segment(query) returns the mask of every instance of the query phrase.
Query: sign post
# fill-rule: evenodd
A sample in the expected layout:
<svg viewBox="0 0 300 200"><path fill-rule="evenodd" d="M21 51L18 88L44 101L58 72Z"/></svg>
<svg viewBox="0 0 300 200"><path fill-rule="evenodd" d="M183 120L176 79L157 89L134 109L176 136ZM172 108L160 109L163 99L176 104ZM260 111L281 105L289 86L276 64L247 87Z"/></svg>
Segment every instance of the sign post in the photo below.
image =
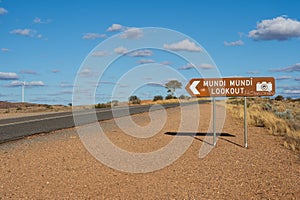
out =
<svg viewBox="0 0 300 200"><path fill-rule="evenodd" d="M216 112L215 97L244 97L244 145L246 149L248 146L248 141L247 118L247 97L268 96L273 96L275 93L275 79L272 77L233 77L231 78L199 78L191 79L186 86L186 90L188 91L191 96L200 97L213 97L213 144L215 147L216 141L216 116Z"/></svg>
<svg viewBox="0 0 300 200"><path fill-rule="evenodd" d="M215 97L211 97L213 98L213 146L217 145L216 144L216 124L215 126L216 120L216 104Z"/></svg>
<svg viewBox="0 0 300 200"><path fill-rule="evenodd" d="M248 148L248 136L247 121L247 97L244 97L244 147L247 148Z"/></svg>

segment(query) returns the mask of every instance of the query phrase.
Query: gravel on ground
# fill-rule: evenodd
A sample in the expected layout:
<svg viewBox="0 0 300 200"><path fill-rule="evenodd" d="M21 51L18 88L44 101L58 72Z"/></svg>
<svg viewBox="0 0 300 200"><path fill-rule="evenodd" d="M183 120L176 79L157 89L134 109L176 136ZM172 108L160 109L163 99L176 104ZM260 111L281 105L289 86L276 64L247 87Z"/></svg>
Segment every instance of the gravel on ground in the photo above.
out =
<svg viewBox="0 0 300 200"><path fill-rule="evenodd" d="M211 113L211 104L200 105L201 118L200 126L191 146L178 160L163 169L148 173L126 173L110 168L98 161L86 150L74 128L62 130L51 133L38 135L0 145L0 199L300 199L300 159L296 153L283 147L283 138L270 135L264 128L254 127L249 127L249 149L243 148L243 123L235 120L227 114L225 124L222 132L229 134L224 134L219 137L215 148L204 158L199 159L199 150L205 141L203 133L207 132ZM116 124L114 120L101 121L100 124L109 139L116 145L125 150L133 152L150 152L158 149L169 143L175 137L169 132L176 132L180 120L180 107L165 110L168 115L167 122L161 131L154 136L147 139L135 138L124 133ZM143 113L132 116L133 120L141 126L147 125L150 121L148 113ZM192 116L195 111L192 105L189 111Z"/></svg>

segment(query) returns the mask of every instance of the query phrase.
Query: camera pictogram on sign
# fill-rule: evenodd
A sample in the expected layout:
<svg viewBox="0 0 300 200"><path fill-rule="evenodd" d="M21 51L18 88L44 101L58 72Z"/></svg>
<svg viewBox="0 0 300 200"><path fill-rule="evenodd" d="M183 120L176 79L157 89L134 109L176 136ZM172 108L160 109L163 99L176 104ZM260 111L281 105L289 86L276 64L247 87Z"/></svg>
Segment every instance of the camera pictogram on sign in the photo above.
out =
<svg viewBox="0 0 300 200"><path fill-rule="evenodd" d="M261 82L257 82L256 87L256 91L266 91L271 92L272 90L272 83L270 82L266 83L268 82L264 81L263 82L259 83Z"/></svg>

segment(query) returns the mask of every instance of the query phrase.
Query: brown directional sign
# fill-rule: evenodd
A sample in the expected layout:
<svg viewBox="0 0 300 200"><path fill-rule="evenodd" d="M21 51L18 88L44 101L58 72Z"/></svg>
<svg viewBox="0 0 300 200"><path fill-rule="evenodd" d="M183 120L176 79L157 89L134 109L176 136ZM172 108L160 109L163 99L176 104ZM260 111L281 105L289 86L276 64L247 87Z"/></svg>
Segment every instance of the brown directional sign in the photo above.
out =
<svg viewBox="0 0 300 200"><path fill-rule="evenodd" d="M193 96L200 97L244 97L265 96L273 96L275 93L275 79L272 77L242 77L238 78L238 77L232 78L197 78L190 80L185 89Z"/></svg>

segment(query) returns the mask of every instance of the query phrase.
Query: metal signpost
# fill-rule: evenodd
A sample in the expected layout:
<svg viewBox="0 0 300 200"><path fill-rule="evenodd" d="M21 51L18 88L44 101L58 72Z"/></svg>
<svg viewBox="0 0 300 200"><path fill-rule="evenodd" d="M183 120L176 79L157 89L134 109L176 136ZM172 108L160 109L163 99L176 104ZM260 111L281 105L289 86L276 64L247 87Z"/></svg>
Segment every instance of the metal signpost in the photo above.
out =
<svg viewBox="0 0 300 200"><path fill-rule="evenodd" d="M268 96L273 96L275 93L275 79L272 77L235 77L231 78L199 78L191 79L187 85L186 89L190 94L191 96L200 97L213 97L213 145L216 146L216 127L215 123L216 117L216 112L215 97L244 97L244 147L247 148L248 146L248 141L247 118L247 97Z"/></svg>
<svg viewBox="0 0 300 200"><path fill-rule="evenodd" d="M213 146L217 145L216 144L216 127L215 123L216 119L216 110L215 97L213 97Z"/></svg>
<svg viewBox="0 0 300 200"><path fill-rule="evenodd" d="M248 136L247 121L247 97L244 97L244 147L247 148L248 146Z"/></svg>

